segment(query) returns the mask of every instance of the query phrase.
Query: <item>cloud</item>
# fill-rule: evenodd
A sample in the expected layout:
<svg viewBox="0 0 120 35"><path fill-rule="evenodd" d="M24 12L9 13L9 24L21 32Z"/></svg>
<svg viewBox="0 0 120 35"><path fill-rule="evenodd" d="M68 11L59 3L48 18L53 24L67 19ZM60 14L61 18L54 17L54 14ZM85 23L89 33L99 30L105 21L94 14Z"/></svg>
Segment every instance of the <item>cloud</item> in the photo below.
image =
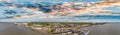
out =
<svg viewBox="0 0 120 35"><path fill-rule="evenodd" d="M120 7L118 7L119 8L120 10Z"/></svg>

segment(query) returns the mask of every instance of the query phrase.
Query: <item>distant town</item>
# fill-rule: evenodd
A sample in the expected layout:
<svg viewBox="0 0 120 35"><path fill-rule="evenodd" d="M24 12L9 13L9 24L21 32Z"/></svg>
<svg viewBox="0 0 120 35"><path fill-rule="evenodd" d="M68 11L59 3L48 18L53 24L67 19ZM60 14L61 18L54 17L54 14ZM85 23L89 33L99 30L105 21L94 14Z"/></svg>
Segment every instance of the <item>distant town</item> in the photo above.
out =
<svg viewBox="0 0 120 35"><path fill-rule="evenodd" d="M46 33L53 35L88 35L90 31L86 29L82 29L82 28L89 27L95 25L102 25L106 23L92 23L78 22L30 22L28 23L22 23L22 25L23 26L27 28L29 28L36 31ZM14 23L19 26L21 25L21 23Z"/></svg>
<svg viewBox="0 0 120 35"><path fill-rule="evenodd" d="M120 35L120 22L119 24L120 20L120 0L0 0L0 35Z"/></svg>

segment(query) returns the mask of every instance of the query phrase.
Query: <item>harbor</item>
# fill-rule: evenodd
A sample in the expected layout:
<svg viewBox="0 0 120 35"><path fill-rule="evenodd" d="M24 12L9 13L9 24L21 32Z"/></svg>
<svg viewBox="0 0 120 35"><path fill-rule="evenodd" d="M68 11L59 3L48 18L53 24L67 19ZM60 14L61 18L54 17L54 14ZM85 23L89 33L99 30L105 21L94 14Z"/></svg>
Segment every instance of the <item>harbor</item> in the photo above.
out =
<svg viewBox="0 0 120 35"><path fill-rule="evenodd" d="M39 31L39 32L35 30L35 29L27 28L22 25L21 23L19 26L13 23L0 23L0 35L50 35L50 33L47 33L45 31L40 31L40 29L38 29ZM112 23L107 23L102 25L93 25L93 26L88 26L88 27L81 28L81 30L84 30L84 33L85 31L87 32L88 31L90 32L87 34L86 35L112 35L112 34L117 34L118 35L120 31L119 31L120 29L119 26L120 24L119 23L114 23L112 24ZM72 35L77 35L78 33L76 33ZM66 33L63 33L63 35L66 35ZM68 33L71 33L71 32L68 32ZM59 35L59 34L56 34L56 35ZM86 31L86 30L88 30ZM84 34L83 35L84 35Z"/></svg>

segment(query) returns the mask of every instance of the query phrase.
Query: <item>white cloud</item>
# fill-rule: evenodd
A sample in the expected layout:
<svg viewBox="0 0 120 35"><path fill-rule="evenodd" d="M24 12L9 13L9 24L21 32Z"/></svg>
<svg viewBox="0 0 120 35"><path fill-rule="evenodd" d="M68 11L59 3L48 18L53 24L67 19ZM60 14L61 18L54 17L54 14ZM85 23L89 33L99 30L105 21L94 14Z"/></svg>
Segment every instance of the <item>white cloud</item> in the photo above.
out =
<svg viewBox="0 0 120 35"><path fill-rule="evenodd" d="M120 10L120 7L118 7L119 8Z"/></svg>

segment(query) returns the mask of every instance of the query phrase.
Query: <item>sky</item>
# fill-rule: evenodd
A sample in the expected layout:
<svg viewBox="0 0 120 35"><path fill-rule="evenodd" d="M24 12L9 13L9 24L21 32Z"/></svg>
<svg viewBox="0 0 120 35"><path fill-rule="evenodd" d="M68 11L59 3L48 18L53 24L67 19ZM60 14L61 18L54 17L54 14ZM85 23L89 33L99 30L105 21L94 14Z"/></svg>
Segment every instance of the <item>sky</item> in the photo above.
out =
<svg viewBox="0 0 120 35"><path fill-rule="evenodd" d="M3 10L11 10L10 8L6 7L0 6L0 22L32 22L30 21L38 22L46 22L44 21L51 22L58 21L62 22L66 21L67 22L112 22L110 21L117 22L115 21L120 22L120 14L109 14L103 13L104 14L97 13L92 12L93 13L92 14L97 15L95 16L91 16L93 17L85 16L90 14L91 14L91 13L91 12L88 12L84 13L84 16L82 13L82 17L81 18L81 14L77 13L73 13L78 15L70 16L57 16L50 14L46 14L39 11L26 11L23 9L18 8L12 9L13 10L17 12L26 12L24 13L18 13L21 15L26 14L30 14L34 13L32 14L37 13L39 14L36 16L25 17L19 18L5 18L3 17L6 17L6 14L4 14L5 11ZM120 8L120 5L113 5L115 6L111 5L110 7L103 8L103 9L112 11L113 12L120 13L120 10L119 12ZM39 2L37 3L42 2L53 2L58 3L65 2L68 0L64 1L66 0L35 0L35 2ZM12 0L14 1L12 2L15 3L19 4L20 3L28 2L32 2L34 1L27 0L17 0L18 1L16 2L16 0ZM81 0L79 1L75 1L78 2L97 2L101 0ZM50 16L49 17L49 18L46 17ZM4 18L5 19L1 19L3 18ZM13 16L15 16L14 14Z"/></svg>

